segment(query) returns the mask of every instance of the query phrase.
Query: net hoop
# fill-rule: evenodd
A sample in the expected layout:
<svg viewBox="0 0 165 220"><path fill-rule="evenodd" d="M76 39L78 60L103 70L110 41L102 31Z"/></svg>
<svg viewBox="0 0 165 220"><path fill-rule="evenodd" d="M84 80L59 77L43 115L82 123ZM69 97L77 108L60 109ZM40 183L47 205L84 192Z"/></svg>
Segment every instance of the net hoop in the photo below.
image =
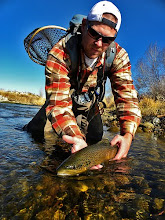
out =
<svg viewBox="0 0 165 220"><path fill-rule="evenodd" d="M54 25L47 25L49 26L44 26L40 28L37 29L33 34L30 40L27 48L27 52L31 60L38 64L42 65L46 65L40 62L36 60L38 59L34 59L30 52L30 48L34 38L37 34L44 30L49 29L56 29L64 31L67 33L67 29L63 27Z"/></svg>

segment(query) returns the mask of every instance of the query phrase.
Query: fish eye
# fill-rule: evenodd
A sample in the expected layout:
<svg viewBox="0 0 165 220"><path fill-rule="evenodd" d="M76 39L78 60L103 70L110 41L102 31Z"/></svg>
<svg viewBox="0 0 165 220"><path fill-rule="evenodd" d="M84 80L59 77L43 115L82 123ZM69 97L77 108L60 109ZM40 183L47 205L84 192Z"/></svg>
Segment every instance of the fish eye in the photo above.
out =
<svg viewBox="0 0 165 220"><path fill-rule="evenodd" d="M71 165L69 165L64 168L68 169L73 169L73 166Z"/></svg>
<svg viewBox="0 0 165 220"><path fill-rule="evenodd" d="M74 165L69 165L64 168L68 169L76 169L76 166Z"/></svg>

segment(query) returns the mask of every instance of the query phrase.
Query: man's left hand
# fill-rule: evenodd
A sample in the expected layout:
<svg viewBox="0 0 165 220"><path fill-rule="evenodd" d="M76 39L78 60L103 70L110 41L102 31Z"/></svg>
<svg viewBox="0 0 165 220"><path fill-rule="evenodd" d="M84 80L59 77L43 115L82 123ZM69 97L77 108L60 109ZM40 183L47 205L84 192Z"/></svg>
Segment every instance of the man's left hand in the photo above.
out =
<svg viewBox="0 0 165 220"><path fill-rule="evenodd" d="M116 144L118 145L119 149L117 154L114 159L115 160L120 160L121 158L125 158L127 155L131 145L132 141L132 135L130 133L126 133L124 136L118 135L117 135L112 139L111 144L112 146Z"/></svg>

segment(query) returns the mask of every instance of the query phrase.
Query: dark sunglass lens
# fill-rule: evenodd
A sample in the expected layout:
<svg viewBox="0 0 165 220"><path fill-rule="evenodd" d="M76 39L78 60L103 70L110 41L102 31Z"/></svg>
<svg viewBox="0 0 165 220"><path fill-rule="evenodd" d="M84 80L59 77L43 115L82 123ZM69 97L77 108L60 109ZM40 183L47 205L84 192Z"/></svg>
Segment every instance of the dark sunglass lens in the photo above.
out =
<svg viewBox="0 0 165 220"><path fill-rule="evenodd" d="M93 28L89 27L88 30L90 35L94 38L98 38L99 36L99 35Z"/></svg>
<svg viewBox="0 0 165 220"><path fill-rule="evenodd" d="M97 39L102 38L102 42L104 43L108 43L108 44L115 40L115 37L105 37L100 34L96 31L90 26L88 26L88 32L90 36L96 40L99 40Z"/></svg>
<svg viewBox="0 0 165 220"><path fill-rule="evenodd" d="M105 43L110 43L115 39L112 37L113 38L109 37L102 37L102 42Z"/></svg>
<svg viewBox="0 0 165 220"><path fill-rule="evenodd" d="M105 43L109 43L110 41L108 38L102 37L102 42Z"/></svg>

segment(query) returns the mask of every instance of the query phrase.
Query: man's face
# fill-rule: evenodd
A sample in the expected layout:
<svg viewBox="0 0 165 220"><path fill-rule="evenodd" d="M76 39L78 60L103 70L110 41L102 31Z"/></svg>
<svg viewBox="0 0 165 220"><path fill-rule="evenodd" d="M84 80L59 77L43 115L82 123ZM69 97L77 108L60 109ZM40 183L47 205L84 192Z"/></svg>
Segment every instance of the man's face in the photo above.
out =
<svg viewBox="0 0 165 220"><path fill-rule="evenodd" d="M98 39L97 40L92 37L89 31L88 27L84 21L82 28L82 45L85 53L87 57L93 59L99 57L102 53L106 51L111 42L106 43L102 42L104 41L101 37ZM89 24L94 31L96 31L100 34L107 37L114 37L116 33L116 30L112 28L105 24L98 22L93 22Z"/></svg>

